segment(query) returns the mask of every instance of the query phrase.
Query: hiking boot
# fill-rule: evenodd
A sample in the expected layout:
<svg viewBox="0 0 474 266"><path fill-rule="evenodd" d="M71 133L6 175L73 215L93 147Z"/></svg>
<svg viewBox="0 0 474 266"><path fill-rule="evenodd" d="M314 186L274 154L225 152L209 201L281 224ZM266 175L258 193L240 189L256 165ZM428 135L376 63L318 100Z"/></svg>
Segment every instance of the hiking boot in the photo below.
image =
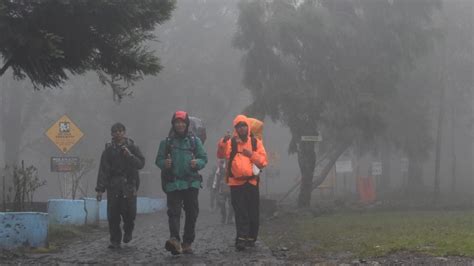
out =
<svg viewBox="0 0 474 266"><path fill-rule="evenodd" d="M192 254L194 253L192 247L191 248L191 243L183 243L182 246L182 253L185 254Z"/></svg>
<svg viewBox="0 0 474 266"><path fill-rule="evenodd" d="M245 239L239 238L237 239L236 240L235 246L237 250L237 251L241 251L245 250L246 244L246 243Z"/></svg>
<svg viewBox="0 0 474 266"><path fill-rule="evenodd" d="M182 253L182 249L180 241L175 238L170 238L170 239L166 241L165 248L166 250L171 252L171 254L176 255L177 255Z"/></svg>
<svg viewBox="0 0 474 266"><path fill-rule="evenodd" d="M123 242L125 243L129 243L132 239L132 233L131 231L129 232L125 232L123 238Z"/></svg>
<svg viewBox="0 0 474 266"><path fill-rule="evenodd" d="M120 243L115 242L111 242L108 247L110 249L119 249L121 248Z"/></svg>
<svg viewBox="0 0 474 266"><path fill-rule="evenodd" d="M257 245L255 244L256 240L252 238L248 238L247 240L246 238L245 245L247 247L254 247Z"/></svg>

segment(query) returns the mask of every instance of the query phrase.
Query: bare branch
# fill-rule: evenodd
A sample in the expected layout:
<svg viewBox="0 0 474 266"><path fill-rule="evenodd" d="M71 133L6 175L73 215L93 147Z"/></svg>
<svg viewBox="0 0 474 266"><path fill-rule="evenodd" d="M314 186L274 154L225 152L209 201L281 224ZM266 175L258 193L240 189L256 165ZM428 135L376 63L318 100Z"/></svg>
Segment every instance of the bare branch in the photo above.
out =
<svg viewBox="0 0 474 266"><path fill-rule="evenodd" d="M0 76L2 76L11 65L12 65L13 61L14 60L9 59L11 60L8 60L5 64L0 70Z"/></svg>

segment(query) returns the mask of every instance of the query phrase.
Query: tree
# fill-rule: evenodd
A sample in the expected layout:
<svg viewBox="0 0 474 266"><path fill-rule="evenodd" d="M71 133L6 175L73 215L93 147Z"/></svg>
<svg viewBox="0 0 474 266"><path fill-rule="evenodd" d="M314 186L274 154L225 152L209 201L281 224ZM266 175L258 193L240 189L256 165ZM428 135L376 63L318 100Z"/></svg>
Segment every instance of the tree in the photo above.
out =
<svg viewBox="0 0 474 266"><path fill-rule="evenodd" d="M244 85L251 91L254 101L247 111L281 121L289 127L292 135L289 152L297 152L302 179L298 203L299 207L310 206L311 190L324 181L325 176L342 152L354 142L363 143L371 142L386 129L384 114L393 96L397 93L396 86L403 68L411 66L414 60L430 46L435 35L431 26L431 15L434 8L439 7L440 2L428 0L412 1L379 1L323 0L289 1L278 0L274 1L242 1L240 5L239 29L235 37L234 45L245 52L243 59L244 73ZM302 135L314 135L322 131L325 142L319 150L323 157L328 156L320 176L313 180L316 157L313 144L300 141Z"/></svg>
<svg viewBox="0 0 474 266"><path fill-rule="evenodd" d="M426 185L434 189L433 198L435 202L440 195L444 177L452 177L451 192L455 193L456 186L458 190L455 194L459 194L459 189L467 186L457 186L458 180L464 176L464 182L471 180L472 170L463 171L461 164L470 164L472 156L472 148L464 144L472 140L472 91L473 77L472 72L474 61L471 57L473 36L472 29L472 17L473 3L469 1L443 1L443 8L434 17L434 22L439 28L439 35L433 49L414 63L415 67L411 69L406 69L397 88L398 92L387 112L388 129L386 133L387 137L410 161L406 191L410 194L415 195L426 189ZM434 184L423 184L423 164L429 159L434 159Z"/></svg>
<svg viewBox="0 0 474 266"><path fill-rule="evenodd" d="M119 98L128 93L126 87L118 85L119 80L129 85L147 75L156 75L161 69L158 57L144 45L146 41L154 40L153 31L156 25L160 24L169 19L175 6L175 0L114 1L108 0L64 1L56 0L36 0L30 1L22 0L16 1L0 0L0 54L4 63L0 68L0 77L11 67L15 78L20 79L28 77L36 89L40 87L58 87L68 78L68 74L83 74L87 71L94 71L98 73L102 82L110 84Z"/></svg>

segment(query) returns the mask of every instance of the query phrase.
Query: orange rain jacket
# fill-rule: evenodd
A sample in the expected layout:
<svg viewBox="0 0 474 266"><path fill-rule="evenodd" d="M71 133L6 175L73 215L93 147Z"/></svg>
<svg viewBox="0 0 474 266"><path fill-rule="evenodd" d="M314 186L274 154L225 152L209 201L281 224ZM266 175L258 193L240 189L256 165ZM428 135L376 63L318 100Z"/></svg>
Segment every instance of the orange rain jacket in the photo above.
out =
<svg viewBox="0 0 474 266"><path fill-rule="evenodd" d="M237 153L232 163L232 170L233 177L227 178L229 186L237 186L242 185L248 182L254 186L258 186L258 181L253 175L253 169L252 164L254 164L261 169L268 165L266 152L261 140L257 138L257 147L250 158L243 155L242 151L245 149L252 151L252 147L250 135L250 124L247 117L243 115L238 115L234 120L233 124L234 126L241 122L245 122L248 126L248 137L246 142L243 142L238 136L235 130L233 136L237 138ZM217 158L225 159L229 160L231 151L231 139L224 143L223 138L218 143Z"/></svg>

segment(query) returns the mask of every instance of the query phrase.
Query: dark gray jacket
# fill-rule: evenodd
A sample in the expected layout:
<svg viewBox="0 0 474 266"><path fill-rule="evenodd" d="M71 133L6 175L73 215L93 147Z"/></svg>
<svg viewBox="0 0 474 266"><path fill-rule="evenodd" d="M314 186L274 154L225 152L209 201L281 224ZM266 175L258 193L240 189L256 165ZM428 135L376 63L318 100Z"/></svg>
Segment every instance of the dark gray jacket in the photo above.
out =
<svg viewBox="0 0 474 266"><path fill-rule="evenodd" d="M104 151L101 156L96 189L97 192L104 192L107 190L108 195L113 194L117 195L122 193L126 196L136 195L140 183L138 170L142 169L144 167L145 161L144 157L139 149L132 140L127 138L124 145L131 152L132 156L125 155L122 147L114 143L107 143Z"/></svg>

